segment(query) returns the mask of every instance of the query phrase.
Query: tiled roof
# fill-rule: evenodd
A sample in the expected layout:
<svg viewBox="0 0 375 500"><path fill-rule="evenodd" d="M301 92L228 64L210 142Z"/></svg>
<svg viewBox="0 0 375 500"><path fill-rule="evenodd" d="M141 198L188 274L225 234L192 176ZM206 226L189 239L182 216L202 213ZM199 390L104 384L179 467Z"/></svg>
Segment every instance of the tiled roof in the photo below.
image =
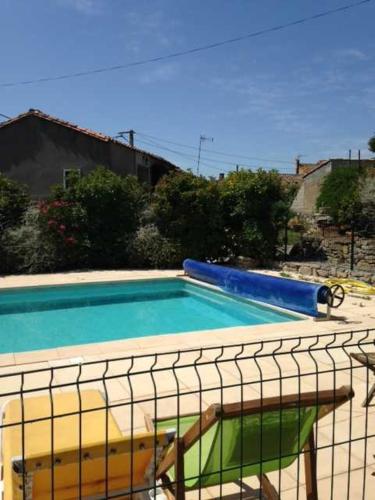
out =
<svg viewBox="0 0 375 500"><path fill-rule="evenodd" d="M50 115L36 109L30 109L30 110L4 122L0 123L0 129L12 124L27 117L32 116L66 127L79 133L84 134L100 141L109 143L109 142L117 144L128 149L130 149L143 154L146 154L156 159L167 163L176 169L178 167L164 158L144 150L128 145L109 136L86 128L84 128L72 123Z"/></svg>
<svg viewBox="0 0 375 500"><path fill-rule="evenodd" d="M300 184L302 182L303 176L298 174L279 173L280 176L283 181L287 183L296 183Z"/></svg>
<svg viewBox="0 0 375 500"><path fill-rule="evenodd" d="M303 174L303 178L307 177L308 176L312 173L318 170L322 167L330 162L332 160L320 160L320 162L319 160L313 169L312 169L304 175Z"/></svg>

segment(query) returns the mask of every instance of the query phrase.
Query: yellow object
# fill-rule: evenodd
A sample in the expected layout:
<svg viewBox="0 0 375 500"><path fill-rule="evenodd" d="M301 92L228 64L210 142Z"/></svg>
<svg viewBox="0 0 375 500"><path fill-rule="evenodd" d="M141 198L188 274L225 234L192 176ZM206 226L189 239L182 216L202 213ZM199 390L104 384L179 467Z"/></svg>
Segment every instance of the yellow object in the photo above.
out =
<svg viewBox="0 0 375 500"><path fill-rule="evenodd" d="M23 498L24 490L27 498L42 500L50 499L53 481L54 499L59 500L79 498L79 483L82 497L105 494L107 486L109 492L124 493L131 488L148 488L153 477L153 468L156 460L162 459L173 437L173 433L168 432L136 434L132 436L123 436L110 411L103 409L105 405L101 392L95 390L81 391L81 405L77 392L57 393L53 395L53 420L50 395L23 399L23 406L20 399L8 401L3 414L2 453L4 472L4 500L17 500ZM157 449L158 457L154 458L155 438L158 443ZM38 420L38 421L21 425L21 421Z"/></svg>
<svg viewBox="0 0 375 500"><path fill-rule="evenodd" d="M365 295L375 295L375 287L368 284L358 280L333 278L325 281L325 284L329 286L337 285L341 285L347 293L355 293Z"/></svg>

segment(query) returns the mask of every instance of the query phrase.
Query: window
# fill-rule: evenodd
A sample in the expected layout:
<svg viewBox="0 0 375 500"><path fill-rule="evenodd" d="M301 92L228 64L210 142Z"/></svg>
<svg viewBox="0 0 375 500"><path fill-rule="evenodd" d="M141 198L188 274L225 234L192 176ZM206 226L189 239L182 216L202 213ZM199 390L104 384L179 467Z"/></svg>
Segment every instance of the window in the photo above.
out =
<svg viewBox="0 0 375 500"><path fill-rule="evenodd" d="M81 169L76 168L78 169L64 169L63 172L63 185L64 189L68 189L71 185L72 184L72 180L79 178L81 175Z"/></svg>

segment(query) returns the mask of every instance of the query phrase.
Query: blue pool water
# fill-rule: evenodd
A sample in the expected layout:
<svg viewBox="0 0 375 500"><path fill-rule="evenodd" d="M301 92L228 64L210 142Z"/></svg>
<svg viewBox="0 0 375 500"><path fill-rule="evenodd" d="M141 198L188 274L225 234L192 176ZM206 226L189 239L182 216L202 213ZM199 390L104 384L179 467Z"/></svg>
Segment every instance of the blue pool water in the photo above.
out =
<svg viewBox="0 0 375 500"><path fill-rule="evenodd" d="M284 322L298 320L296 316L285 313L197 285L176 278L115 283L55 286L0 291L0 353L26 351L97 342L183 332L214 329L237 326Z"/></svg>

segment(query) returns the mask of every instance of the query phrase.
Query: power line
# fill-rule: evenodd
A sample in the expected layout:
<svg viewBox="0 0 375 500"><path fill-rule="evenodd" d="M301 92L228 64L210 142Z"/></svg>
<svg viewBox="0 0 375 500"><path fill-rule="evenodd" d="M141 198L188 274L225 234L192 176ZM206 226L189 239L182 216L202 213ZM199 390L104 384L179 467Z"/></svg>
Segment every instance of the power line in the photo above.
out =
<svg viewBox="0 0 375 500"><path fill-rule="evenodd" d="M234 158L240 158L252 160L257 161L263 161L273 163L282 163L289 164L293 163L293 160L286 160L274 159L255 157L233 153L224 152L215 150L202 148L202 151L218 155ZM198 147L194 146L172 141L151 135L142 133L137 131L137 134L143 137L154 139L159 141L186 148L191 149L196 151Z"/></svg>
<svg viewBox="0 0 375 500"><path fill-rule="evenodd" d="M196 155L195 155L169 148L156 142L152 140L137 140L140 142L149 146L155 147L177 154L182 155L187 158L192 159L196 158ZM244 163L240 163L235 161L230 161L213 158L210 158L206 156L201 158L203 161L210 162L233 166L237 166L238 165L242 167L253 168L259 168L259 165L252 165ZM290 168L286 167L278 167L277 170L288 170L292 169L291 162L287 162L290 164ZM210 151L209 149L204 151Z"/></svg>
<svg viewBox="0 0 375 500"><path fill-rule="evenodd" d="M249 39L261 36L266 34L283 30L287 28L315 20L364 5L374 0L361 0L356 2L348 4L344 6L328 10L309 16L305 17L286 23L243 35L180 51L157 57L135 61L127 63L111 66L98 68L90 70L85 70L73 73L68 73L59 75L28 80L9 82L4 82L0 83L0 87L9 87L34 84L75 78L120 70L132 67L139 66L159 62L170 59L189 55L240 42Z"/></svg>
<svg viewBox="0 0 375 500"><path fill-rule="evenodd" d="M154 141L138 140L142 144L144 144L149 147L155 147L169 152L190 160L196 159L196 155L191 154L173 149L167 147L159 144ZM222 172L224 169L224 167L215 167L207 163L208 162L216 164L220 163L229 166L236 167L239 163L205 157L201 157L201 164L209 168ZM261 167L258 165L252 165L240 163L240 167L245 167L251 169L257 169ZM276 170L284 170L287 168L283 167ZM225 170L230 172L233 169ZM291 168L286 170L292 170L292 166Z"/></svg>
<svg viewBox="0 0 375 500"><path fill-rule="evenodd" d="M12 118L2 113L0 113L0 117L1 116L7 119L8 120L10 120Z"/></svg>
<svg viewBox="0 0 375 500"><path fill-rule="evenodd" d="M138 140L138 142L145 145L149 147L154 147L165 150L172 153L177 155L183 158L196 161L196 156L169 148L156 144L157 143L142 140ZM206 160L200 162L207 167L215 170L219 170L221 171L222 169L213 166L205 163Z"/></svg>
<svg viewBox="0 0 375 500"><path fill-rule="evenodd" d="M147 141L141 140L137 140L142 144L144 144L148 146L155 147L165 150L181 157L187 159L196 161L196 156L169 148ZM201 164L213 170L215 170L221 172L223 171L223 168L215 167L214 166L207 163L205 162L207 161L211 161L213 160L203 159L205 160L201 160ZM227 170L228 173L231 170Z"/></svg>

